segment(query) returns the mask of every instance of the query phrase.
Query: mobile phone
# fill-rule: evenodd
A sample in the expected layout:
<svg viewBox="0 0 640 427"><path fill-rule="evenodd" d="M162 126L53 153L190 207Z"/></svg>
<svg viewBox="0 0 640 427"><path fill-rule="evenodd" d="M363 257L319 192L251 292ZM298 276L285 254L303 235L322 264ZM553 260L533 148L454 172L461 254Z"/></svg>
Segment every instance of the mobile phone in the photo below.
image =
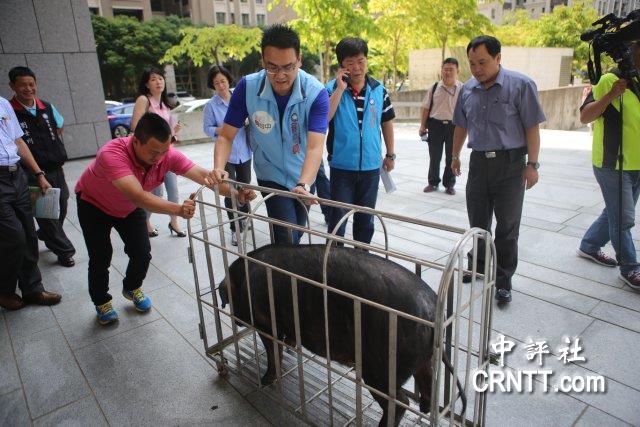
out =
<svg viewBox="0 0 640 427"><path fill-rule="evenodd" d="M428 131L423 135L421 136L421 140L427 142L428 140Z"/></svg>
<svg viewBox="0 0 640 427"><path fill-rule="evenodd" d="M345 83L349 84L350 82L350 77L347 75L342 75L342 79Z"/></svg>

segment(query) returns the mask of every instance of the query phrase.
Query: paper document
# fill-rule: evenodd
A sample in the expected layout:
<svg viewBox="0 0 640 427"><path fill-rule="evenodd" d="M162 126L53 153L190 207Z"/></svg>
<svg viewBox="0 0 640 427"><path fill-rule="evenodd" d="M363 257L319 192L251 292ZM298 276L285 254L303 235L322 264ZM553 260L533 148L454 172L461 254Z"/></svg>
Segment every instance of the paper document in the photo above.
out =
<svg viewBox="0 0 640 427"><path fill-rule="evenodd" d="M392 177L389 172L388 172L382 167L381 166L380 172L380 176L385 189L386 193L391 193L397 190L397 187Z"/></svg>
<svg viewBox="0 0 640 427"><path fill-rule="evenodd" d="M59 202L60 198L60 188L49 188L45 194L43 195L39 187L29 187L31 197L33 216L37 218L52 219L59 219L60 213L60 206Z"/></svg>

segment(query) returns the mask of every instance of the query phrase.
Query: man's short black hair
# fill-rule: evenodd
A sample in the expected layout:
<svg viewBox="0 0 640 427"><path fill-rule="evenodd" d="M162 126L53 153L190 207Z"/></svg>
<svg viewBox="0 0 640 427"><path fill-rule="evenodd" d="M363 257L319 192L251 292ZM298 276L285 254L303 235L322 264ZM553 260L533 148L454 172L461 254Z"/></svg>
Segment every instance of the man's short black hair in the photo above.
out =
<svg viewBox="0 0 640 427"><path fill-rule="evenodd" d="M495 58L501 51L501 45L500 41L496 38L491 36L483 35L475 38L471 40L467 47L466 51L468 56L469 50L475 50L482 45L484 45L491 56Z"/></svg>
<svg viewBox="0 0 640 427"><path fill-rule="evenodd" d="M335 50L337 59L340 65L345 58L363 54L366 58L368 55L368 48L367 43L363 39L352 37L346 37L341 40L337 45Z"/></svg>
<svg viewBox="0 0 640 427"><path fill-rule="evenodd" d="M265 49L268 46L284 49L293 48L298 57L300 54L300 39L297 33L290 27L284 24L274 24L264 29L261 44L261 50L263 54Z"/></svg>
<svg viewBox="0 0 640 427"><path fill-rule="evenodd" d="M154 138L161 142L164 142L169 140L171 136L171 129L166 120L156 113L147 112L141 117L136 126L134 133L135 138L143 145L147 143L149 139Z"/></svg>
<svg viewBox="0 0 640 427"><path fill-rule="evenodd" d="M9 79L11 83L15 83L18 77L27 76L33 77L35 81L36 79L35 73L29 68L24 66L16 66L11 69L8 74L9 75Z"/></svg>
<svg viewBox="0 0 640 427"><path fill-rule="evenodd" d="M448 57L443 61L442 66L446 65L447 64L452 64L456 66L456 68L459 68L459 63L457 59L452 57Z"/></svg>
<svg viewBox="0 0 640 427"><path fill-rule="evenodd" d="M223 74L228 81L230 88L233 83L233 80L229 71L223 66L214 65L216 66L211 67L208 73L207 78L207 86L211 89L215 89L214 84L213 86L213 81L218 74Z"/></svg>

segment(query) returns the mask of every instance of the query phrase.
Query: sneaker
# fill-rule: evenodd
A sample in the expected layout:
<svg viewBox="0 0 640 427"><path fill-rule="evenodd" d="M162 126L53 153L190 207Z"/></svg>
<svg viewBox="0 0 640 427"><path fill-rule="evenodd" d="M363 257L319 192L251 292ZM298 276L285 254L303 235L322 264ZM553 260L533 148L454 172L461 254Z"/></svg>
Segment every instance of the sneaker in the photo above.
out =
<svg viewBox="0 0 640 427"><path fill-rule="evenodd" d="M234 246L238 246L238 244L237 237L235 232L232 232L231 237L231 244Z"/></svg>
<svg viewBox="0 0 640 427"><path fill-rule="evenodd" d="M506 289L501 288L496 290L495 298L499 304L503 303L507 303L511 301L512 297L511 295L511 291Z"/></svg>
<svg viewBox="0 0 640 427"><path fill-rule="evenodd" d="M629 273L621 273L620 276L621 280L629 286L635 290L640 290L640 270L634 270Z"/></svg>
<svg viewBox="0 0 640 427"><path fill-rule="evenodd" d="M438 187L436 184L435 186L430 184L424 188L423 191L423 192L428 193L432 192L437 191Z"/></svg>
<svg viewBox="0 0 640 427"><path fill-rule="evenodd" d="M446 194L451 195L455 195L456 193L455 189L452 187L447 187L445 191Z"/></svg>
<svg viewBox="0 0 640 427"><path fill-rule="evenodd" d="M118 321L118 316L117 312L113 309L111 301L109 301L101 305L96 306L97 317L97 321L102 325L107 325Z"/></svg>
<svg viewBox="0 0 640 427"><path fill-rule="evenodd" d="M133 301L134 305L137 310L141 312L145 312L150 310L152 305L150 298L146 296L142 290L142 286L138 288L130 291L123 290L122 295L127 299Z"/></svg>
<svg viewBox="0 0 640 427"><path fill-rule="evenodd" d="M583 258L588 259L596 263L604 266L613 267L617 266L617 261L613 258L607 255L602 251L600 250L595 253L589 253L585 252L580 249L576 250L577 255Z"/></svg>

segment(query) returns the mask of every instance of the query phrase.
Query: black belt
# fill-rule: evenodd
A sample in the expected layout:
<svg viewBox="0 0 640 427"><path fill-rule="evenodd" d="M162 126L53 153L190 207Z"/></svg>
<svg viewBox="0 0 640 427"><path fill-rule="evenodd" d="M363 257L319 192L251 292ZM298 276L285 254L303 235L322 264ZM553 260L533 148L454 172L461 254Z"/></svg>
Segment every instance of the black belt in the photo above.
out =
<svg viewBox="0 0 640 427"><path fill-rule="evenodd" d="M8 172L12 173L18 171L18 170L20 167L20 166L17 162L16 164L5 166L0 166L0 172Z"/></svg>
<svg viewBox="0 0 640 427"><path fill-rule="evenodd" d="M527 147L523 147L519 148L506 150L499 150L487 151L473 150L474 153L478 153L483 155L484 157L489 159L498 157L504 155L519 155L517 154L523 155L527 154Z"/></svg>
<svg viewBox="0 0 640 427"><path fill-rule="evenodd" d="M433 118L429 118L429 120L431 120L440 124L447 125L453 125L452 121L450 120L441 120Z"/></svg>

